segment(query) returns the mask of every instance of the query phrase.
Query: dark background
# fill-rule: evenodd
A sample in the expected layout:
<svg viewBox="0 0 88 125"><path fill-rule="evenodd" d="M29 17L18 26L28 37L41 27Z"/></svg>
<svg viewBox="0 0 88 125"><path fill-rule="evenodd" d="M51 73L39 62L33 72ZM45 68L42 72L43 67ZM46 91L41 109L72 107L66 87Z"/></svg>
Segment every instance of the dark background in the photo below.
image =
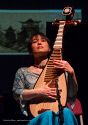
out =
<svg viewBox="0 0 88 125"><path fill-rule="evenodd" d="M88 19L87 14L88 16L87 4L88 6L87 1L83 1L77 0L74 2L74 0L65 0L67 1L61 0L43 0L45 1L39 0L24 0L20 1L16 0L2 0L4 1L0 1L0 9L13 9L18 10L23 9L21 10L40 9L63 9L66 5L72 6L76 9L81 9L82 11L82 23L76 27L73 27L67 28L64 38L65 43L64 46L64 51L63 55L65 59L66 59L71 63L75 70L79 86L78 94L77 96L80 100L82 104L83 110L84 125L87 125L88 117L88 90L87 86L88 82L88 74L87 76L88 63L87 59L88 59L87 53L88 49L87 45L88 37L87 28L88 30L88 25L87 23ZM8 119L18 118L24 117L19 115L20 114L19 107L13 98L12 93L12 87L15 74L18 68L23 66L27 66L31 65L32 61L31 56L27 55L0 55L0 114L1 118ZM50 23L48 23L47 26L47 36L51 39L49 40L54 41L56 34L56 30L53 28L52 28ZM3 115L4 113L4 117Z"/></svg>

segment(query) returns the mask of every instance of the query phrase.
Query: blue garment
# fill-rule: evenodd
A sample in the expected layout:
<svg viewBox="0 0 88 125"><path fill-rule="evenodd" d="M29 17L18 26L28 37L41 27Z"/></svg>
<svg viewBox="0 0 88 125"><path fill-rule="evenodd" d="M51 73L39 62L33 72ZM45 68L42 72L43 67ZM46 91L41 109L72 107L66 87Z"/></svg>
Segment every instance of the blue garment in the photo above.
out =
<svg viewBox="0 0 88 125"><path fill-rule="evenodd" d="M60 122L59 113L55 113L50 110L46 111L36 117L29 121L27 125L60 125ZM70 109L66 108L64 108L63 111L64 122L63 125L78 125L76 117L74 115Z"/></svg>

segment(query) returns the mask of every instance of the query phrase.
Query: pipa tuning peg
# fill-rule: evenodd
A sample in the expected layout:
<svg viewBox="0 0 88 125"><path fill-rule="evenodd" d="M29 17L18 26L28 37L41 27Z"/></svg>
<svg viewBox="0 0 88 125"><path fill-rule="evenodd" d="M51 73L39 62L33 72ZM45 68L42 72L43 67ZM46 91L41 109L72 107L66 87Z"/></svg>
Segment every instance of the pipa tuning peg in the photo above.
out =
<svg viewBox="0 0 88 125"><path fill-rule="evenodd" d="M62 13L65 17L66 15L66 20L72 20L75 12L74 8L72 7L67 6L66 8L65 6Z"/></svg>

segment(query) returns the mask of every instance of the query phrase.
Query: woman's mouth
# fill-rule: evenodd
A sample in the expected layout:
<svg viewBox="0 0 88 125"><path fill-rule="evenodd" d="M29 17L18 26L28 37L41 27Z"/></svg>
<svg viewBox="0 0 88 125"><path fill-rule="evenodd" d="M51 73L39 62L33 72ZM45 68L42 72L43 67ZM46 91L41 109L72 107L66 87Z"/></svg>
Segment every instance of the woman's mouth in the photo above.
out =
<svg viewBox="0 0 88 125"><path fill-rule="evenodd" d="M43 46L39 46L36 48L41 49L43 48Z"/></svg>

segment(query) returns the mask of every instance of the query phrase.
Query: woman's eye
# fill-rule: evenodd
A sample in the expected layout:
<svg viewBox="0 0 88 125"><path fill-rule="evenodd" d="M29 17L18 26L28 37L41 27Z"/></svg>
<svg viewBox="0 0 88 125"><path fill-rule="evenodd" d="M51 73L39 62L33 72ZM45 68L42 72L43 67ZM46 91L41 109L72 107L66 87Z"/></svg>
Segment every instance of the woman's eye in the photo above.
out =
<svg viewBox="0 0 88 125"><path fill-rule="evenodd" d="M46 42L46 40L44 39L42 39L42 42Z"/></svg>
<svg viewBox="0 0 88 125"><path fill-rule="evenodd" d="M33 42L32 40L32 43L36 43L37 41L38 40L34 40Z"/></svg>

